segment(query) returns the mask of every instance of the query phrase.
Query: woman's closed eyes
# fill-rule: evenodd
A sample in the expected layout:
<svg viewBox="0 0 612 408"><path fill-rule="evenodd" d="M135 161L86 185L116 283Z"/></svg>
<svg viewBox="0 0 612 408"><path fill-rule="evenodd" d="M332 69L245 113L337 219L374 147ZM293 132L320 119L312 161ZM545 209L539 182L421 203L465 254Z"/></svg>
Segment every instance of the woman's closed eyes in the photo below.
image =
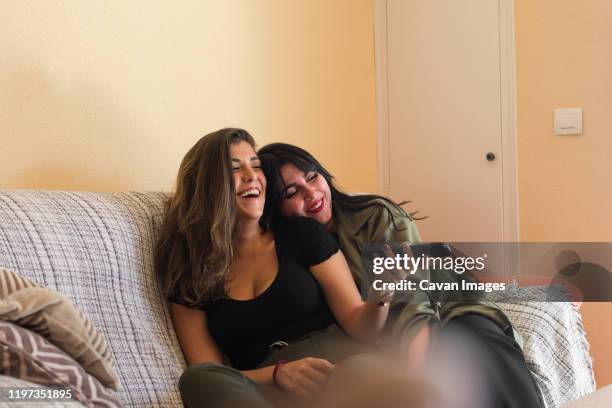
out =
<svg viewBox="0 0 612 408"><path fill-rule="evenodd" d="M250 167L256 171L261 171L262 169L262 167L259 161L260 160L256 161L258 162L252 163ZM240 166L233 165L235 166L232 166L232 171L235 172L242 170Z"/></svg>
<svg viewBox="0 0 612 408"><path fill-rule="evenodd" d="M297 191L297 187L294 185L290 185L292 186L287 187L283 193L283 199L289 199L293 198L296 195ZM319 176L318 172L311 171L307 173L306 174L304 178L307 183L313 183Z"/></svg>

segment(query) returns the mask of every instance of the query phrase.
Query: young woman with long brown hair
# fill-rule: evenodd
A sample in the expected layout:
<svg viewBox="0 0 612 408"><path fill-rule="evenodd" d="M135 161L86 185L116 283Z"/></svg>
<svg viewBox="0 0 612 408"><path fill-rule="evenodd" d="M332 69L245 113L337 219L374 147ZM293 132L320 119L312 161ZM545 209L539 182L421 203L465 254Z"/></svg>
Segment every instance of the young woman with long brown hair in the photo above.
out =
<svg viewBox="0 0 612 408"><path fill-rule="evenodd" d="M266 181L252 136L244 130L228 128L206 135L191 148L181 163L174 196L170 199L155 254L155 266L164 294L170 301L170 312L188 367L178 385L187 408L205 403L209 406L224 406L231 403L247 403L251 406L267 406L278 392L306 396L316 392L334 369L334 364L353 354L372 349L358 341L375 338L384 325L389 310L384 295L376 302L363 302L337 243L320 223L302 216L271 227L261 220L264 212ZM288 347L276 352L271 350L287 343Z"/></svg>

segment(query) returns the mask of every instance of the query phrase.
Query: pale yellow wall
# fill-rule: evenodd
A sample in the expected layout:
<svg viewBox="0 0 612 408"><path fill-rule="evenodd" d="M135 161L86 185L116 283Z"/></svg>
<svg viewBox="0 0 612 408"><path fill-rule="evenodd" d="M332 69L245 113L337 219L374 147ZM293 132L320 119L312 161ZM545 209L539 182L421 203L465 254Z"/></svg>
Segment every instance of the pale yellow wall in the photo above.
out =
<svg viewBox="0 0 612 408"><path fill-rule="evenodd" d="M203 134L223 126L240 126L249 129L261 143L282 140L308 147L333 171L347 190L377 191L374 69L371 0L257 0L183 1L179 7L169 2L19 1L3 2L0 8L0 139L0 188L45 188L87 190L171 189L178 163L188 148ZM608 0L516 0L519 178L522 241L612 241L612 96L612 3ZM612 305L586 305L583 310L599 384L612 383ZM552 111L555 107L584 107L584 135L558 137L553 134Z"/></svg>
<svg viewBox="0 0 612 408"><path fill-rule="evenodd" d="M171 189L182 154L201 136L220 127L237 126L250 130L260 144L273 141L288 141L308 148L326 164L348 190L371 191L377 190L375 83L373 52L371 0L233 0L168 2L164 1L3 1L0 10L0 139L0 188L40 188L86 190Z"/></svg>
<svg viewBox="0 0 612 408"><path fill-rule="evenodd" d="M608 0L516 0L516 39L518 94L518 131L521 232L523 240L612 241L612 112L612 2ZM584 107L584 134L580 136L555 136L553 128L553 108Z"/></svg>
<svg viewBox="0 0 612 408"><path fill-rule="evenodd" d="M520 204L521 241L595 241L612 242L612 2L608 0L515 0L518 110L518 161ZM612 303L587 304L582 309L587 331L591 344L598 385L612 384ZM580 136L555 136L553 128L553 108L584 107L584 134Z"/></svg>

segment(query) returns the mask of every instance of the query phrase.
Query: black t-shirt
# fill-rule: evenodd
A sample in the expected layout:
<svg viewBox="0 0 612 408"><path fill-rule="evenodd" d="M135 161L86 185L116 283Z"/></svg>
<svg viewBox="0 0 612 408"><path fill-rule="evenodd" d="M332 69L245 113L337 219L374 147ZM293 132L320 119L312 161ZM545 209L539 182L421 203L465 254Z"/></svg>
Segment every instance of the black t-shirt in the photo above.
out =
<svg viewBox="0 0 612 408"><path fill-rule="evenodd" d="M219 347L227 354L233 366L239 369L255 369L270 353L268 346L275 341L290 341L310 331L321 329L335 322L320 286L309 271L309 267L322 263L338 251L339 247L337 242L319 222L307 218L297 217L273 228L278 265L277 275L269 287L256 298L249 300L235 300L227 297L203 306L202 309L206 311L209 331Z"/></svg>

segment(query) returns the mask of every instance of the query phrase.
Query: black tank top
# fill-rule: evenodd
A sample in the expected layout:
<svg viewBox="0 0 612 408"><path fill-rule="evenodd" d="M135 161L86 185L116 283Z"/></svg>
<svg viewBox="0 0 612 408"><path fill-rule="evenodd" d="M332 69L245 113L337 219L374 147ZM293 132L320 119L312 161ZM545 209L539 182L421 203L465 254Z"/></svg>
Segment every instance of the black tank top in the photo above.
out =
<svg viewBox="0 0 612 408"><path fill-rule="evenodd" d="M338 251L339 247L337 242L320 223L307 218L299 217L287 221L273 228L278 265L277 275L269 287L256 298L249 300L238 300L225 298L203 306L202 309L206 311L209 331L219 347L225 352L233 366L238 369L254 369L270 354L268 346L275 341L290 341L311 331L321 329L335 322L320 286L310 272L309 267L320 263L326 260Z"/></svg>

